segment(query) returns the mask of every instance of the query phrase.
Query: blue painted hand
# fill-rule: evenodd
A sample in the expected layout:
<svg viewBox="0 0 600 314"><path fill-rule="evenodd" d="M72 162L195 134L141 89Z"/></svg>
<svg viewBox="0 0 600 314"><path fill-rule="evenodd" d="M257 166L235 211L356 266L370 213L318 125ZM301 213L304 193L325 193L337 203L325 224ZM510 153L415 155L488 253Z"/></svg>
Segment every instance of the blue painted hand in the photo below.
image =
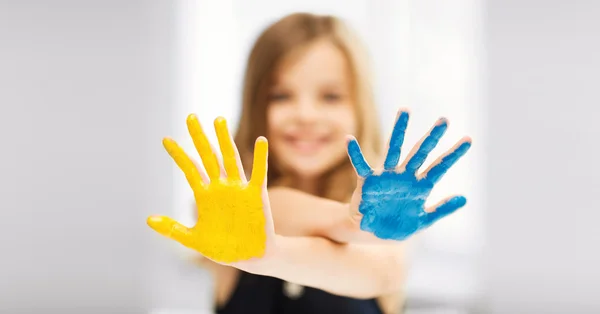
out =
<svg viewBox="0 0 600 314"><path fill-rule="evenodd" d="M429 154L435 147L447 129L447 121L443 118L438 120L430 131L413 149L402 165L398 165L405 133L409 118L409 113L404 110L400 110L389 142L389 146L383 169L375 172L366 161L355 138L350 138L348 145L348 152L350 159L360 178L358 187L353 198L353 203L358 203L358 210L362 216L360 223L361 229L372 233L381 239L404 240L420 230L427 228L440 219L452 213L466 204L466 198L462 196L451 197L426 210L424 206L427 198L434 186L454 163L467 152L471 145L471 140L468 136L461 140L445 154L433 162L431 166L420 174L417 174L418 169L422 166Z"/></svg>

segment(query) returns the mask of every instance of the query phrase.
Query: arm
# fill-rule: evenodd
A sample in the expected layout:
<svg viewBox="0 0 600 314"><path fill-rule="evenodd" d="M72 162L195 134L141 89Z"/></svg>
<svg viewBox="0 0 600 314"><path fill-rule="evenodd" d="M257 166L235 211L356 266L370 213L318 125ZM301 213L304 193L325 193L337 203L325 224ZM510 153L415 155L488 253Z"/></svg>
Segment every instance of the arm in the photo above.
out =
<svg viewBox="0 0 600 314"><path fill-rule="evenodd" d="M274 254L260 263L247 268L239 266L241 270L261 275L274 277L298 284L326 291L333 294L357 298L371 298L399 291L403 284L407 268L405 250L407 242L387 241L379 239L370 233L361 231L357 224L352 221L348 213L348 205L313 196L299 191L287 188L272 188L269 192L276 235L275 241L276 247ZM224 267L199 255L195 257L206 267L214 272ZM370 242L369 244L353 243L344 244L335 242L350 241L354 240Z"/></svg>
<svg viewBox="0 0 600 314"><path fill-rule="evenodd" d="M318 197L293 189L281 187L269 188L269 196L276 234L287 236L317 236L326 238L339 243L359 242L364 243L386 243L371 233L359 229L360 217L351 217L349 204L334 201Z"/></svg>
<svg viewBox="0 0 600 314"><path fill-rule="evenodd" d="M273 256L255 268L242 270L262 275L276 277L291 282L323 290L333 294L356 298L371 298L399 291L404 282L406 269L403 245L398 243L392 244L371 245L351 244L338 244L319 237L292 237L276 236L277 249Z"/></svg>
<svg viewBox="0 0 600 314"><path fill-rule="evenodd" d="M359 219L355 220L349 213L348 204L314 196L294 189L282 187L275 187L268 190L274 224L275 232L280 235L291 237L313 236L326 238L338 243L383 243L390 242L378 238L371 233L361 230L359 224ZM192 211L196 213L197 203L192 200Z"/></svg>
<svg viewBox="0 0 600 314"><path fill-rule="evenodd" d="M359 178L350 203L346 205L330 201L326 201L285 190L275 191L270 190L274 218L278 225L280 233L290 232L294 235L310 234L323 236L338 242L382 242L378 239L402 241L419 231L427 228L440 219L452 213L466 204L466 198L462 196L450 197L431 207L425 209L425 202L435 185L450 167L460 159L471 147L471 138L465 137L451 149L437 159L425 171L419 171L427 157L437 144L447 129L447 120L441 118L413 149L403 163L399 164L400 153L408 120L408 111L401 110L398 115L389 143L388 152L382 169L372 169L365 159L355 137L348 137L348 154Z"/></svg>
<svg viewBox="0 0 600 314"><path fill-rule="evenodd" d="M268 192L275 231L279 235L291 237L307 237L312 236L325 238L338 243L371 243L376 244L391 243L392 241L379 239L371 233L359 229L360 217L352 217L349 212L349 204L335 201L311 195L294 189L283 187L268 188ZM196 203L192 200L192 211L196 212Z"/></svg>
<svg viewBox="0 0 600 314"><path fill-rule="evenodd" d="M197 203L199 218L197 224L189 228L166 216L150 216L147 221L148 225L159 233L196 251L214 262L246 271L280 278L342 295L367 298L395 291L403 281L405 268L401 242L381 243L377 245L337 244L321 237L287 237L276 234L266 184L268 146L265 138L258 138L255 144L252 176L249 181L239 175L243 172L223 118L215 120L215 128L222 150L226 174L220 173L219 163L196 119L193 115L188 118L188 127L203 160L207 173L200 171L182 149L172 139L166 138L163 142L170 155L184 172L196 198L203 201ZM467 151L470 142L466 139L447 155L442 157L419 179L414 172L428 152L415 151L416 161L410 158L407 168L411 169L409 173L393 170L398 159L393 157L386 158L384 173L373 171L366 162L355 139L348 142L350 158L360 176L359 183L348 208L372 215L366 220L361 220L361 228L372 232L380 238L395 240L404 240L418 230L425 228L464 204L454 201L444 202L428 214L423 211L423 203L433 185L454 162ZM327 220L311 231L322 232L328 226ZM293 199L278 199L286 205L294 204ZM431 133L438 137L440 132L435 128ZM428 143L423 146L431 150L433 145ZM363 212L359 208L364 203L366 207ZM307 208L300 208L308 211L311 205L306 203ZM401 220L400 224L388 223ZM415 194L418 198L407 197ZM318 216L324 213L313 212ZM385 198L377 197L383 193Z"/></svg>

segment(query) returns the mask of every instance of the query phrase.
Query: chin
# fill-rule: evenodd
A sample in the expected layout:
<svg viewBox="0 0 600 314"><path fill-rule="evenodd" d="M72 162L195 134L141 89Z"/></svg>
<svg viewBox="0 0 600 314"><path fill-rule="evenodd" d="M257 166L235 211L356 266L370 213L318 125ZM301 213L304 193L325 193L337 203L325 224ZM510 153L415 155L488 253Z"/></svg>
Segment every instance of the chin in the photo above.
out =
<svg viewBox="0 0 600 314"><path fill-rule="evenodd" d="M324 174L328 169L327 167L309 167L301 165L296 165L298 166L292 166L293 170L294 169L298 176L303 177L309 178L313 178L318 177Z"/></svg>
<svg viewBox="0 0 600 314"><path fill-rule="evenodd" d="M336 160L324 160L325 158L321 156L315 156L314 158L288 159L286 163L289 169L293 169L296 174L302 177L309 177L309 178L321 176L332 168L336 164Z"/></svg>

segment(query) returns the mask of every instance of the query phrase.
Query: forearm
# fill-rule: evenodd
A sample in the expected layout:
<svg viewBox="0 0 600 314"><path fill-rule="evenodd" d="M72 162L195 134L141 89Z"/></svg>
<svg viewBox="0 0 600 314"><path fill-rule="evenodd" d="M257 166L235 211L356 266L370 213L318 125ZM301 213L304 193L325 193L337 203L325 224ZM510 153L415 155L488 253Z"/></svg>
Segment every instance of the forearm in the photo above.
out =
<svg viewBox="0 0 600 314"><path fill-rule="evenodd" d="M350 216L349 204L334 201L318 197L292 189L279 187L269 189L269 195L276 233L285 236L318 236L326 238L339 243L362 242L381 243L386 242L381 240L372 234L361 230L359 224L360 218Z"/></svg>
<svg viewBox="0 0 600 314"><path fill-rule="evenodd" d="M338 244L319 237L292 237L276 236L277 250L261 267L250 271L258 274L275 277L294 283L327 291L333 294L357 298L371 298L398 291L404 280L405 264L402 244L383 245Z"/></svg>
<svg viewBox="0 0 600 314"><path fill-rule="evenodd" d="M357 218L355 217L351 217L348 213L348 204L338 203L337 207L342 207L342 210L346 212L345 216L340 218L336 221L328 228L317 229L312 235L324 237L338 243L377 244L392 243L396 241L384 240L376 237L373 233L361 230L360 225L360 220L362 217Z"/></svg>

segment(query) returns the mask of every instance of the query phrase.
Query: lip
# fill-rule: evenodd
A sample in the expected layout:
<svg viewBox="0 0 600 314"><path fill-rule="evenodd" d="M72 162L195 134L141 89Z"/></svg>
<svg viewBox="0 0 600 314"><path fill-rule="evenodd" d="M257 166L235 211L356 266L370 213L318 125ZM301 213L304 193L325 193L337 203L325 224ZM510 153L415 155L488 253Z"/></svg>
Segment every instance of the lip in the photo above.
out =
<svg viewBox="0 0 600 314"><path fill-rule="evenodd" d="M329 137L325 136L303 137L291 135L287 135L283 137L283 139L287 145L288 145L298 153L304 155L310 155L315 153L319 151L327 145L330 141Z"/></svg>

